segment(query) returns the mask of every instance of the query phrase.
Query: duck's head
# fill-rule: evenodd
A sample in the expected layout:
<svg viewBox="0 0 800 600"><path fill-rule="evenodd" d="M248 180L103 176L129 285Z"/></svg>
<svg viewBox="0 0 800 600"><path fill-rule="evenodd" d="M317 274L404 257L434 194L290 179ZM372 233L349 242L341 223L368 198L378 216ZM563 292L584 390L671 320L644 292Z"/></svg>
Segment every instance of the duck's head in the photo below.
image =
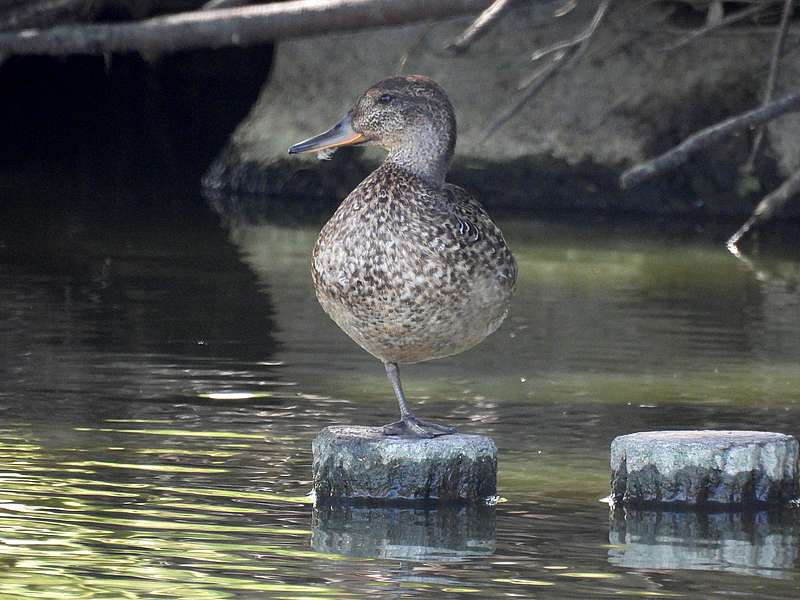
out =
<svg viewBox="0 0 800 600"><path fill-rule="evenodd" d="M447 96L440 86L427 77L414 75L388 78L373 85L356 100L352 108L341 121L328 131L292 146L289 150L290 154L331 150L342 146L369 143L382 145L388 152L387 161L393 162L417 175L435 182L442 182L454 150L456 139L456 123L453 108Z"/></svg>

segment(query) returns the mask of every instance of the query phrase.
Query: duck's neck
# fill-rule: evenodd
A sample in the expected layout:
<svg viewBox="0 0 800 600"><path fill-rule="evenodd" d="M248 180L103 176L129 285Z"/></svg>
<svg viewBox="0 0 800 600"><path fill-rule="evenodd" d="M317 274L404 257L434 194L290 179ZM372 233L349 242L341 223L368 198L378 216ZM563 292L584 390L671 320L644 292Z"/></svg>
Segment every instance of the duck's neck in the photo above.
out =
<svg viewBox="0 0 800 600"><path fill-rule="evenodd" d="M447 171L452 158L455 145L455 130L437 131L432 128L428 128L417 132L402 143L390 149L385 162L399 167L422 179L437 188L444 185Z"/></svg>

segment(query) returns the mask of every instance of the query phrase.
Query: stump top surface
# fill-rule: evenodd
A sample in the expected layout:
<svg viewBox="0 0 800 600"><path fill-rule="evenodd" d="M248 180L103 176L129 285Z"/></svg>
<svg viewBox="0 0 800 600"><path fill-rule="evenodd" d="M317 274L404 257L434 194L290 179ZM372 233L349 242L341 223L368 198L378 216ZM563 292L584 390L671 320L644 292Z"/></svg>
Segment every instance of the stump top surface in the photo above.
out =
<svg viewBox="0 0 800 600"><path fill-rule="evenodd" d="M658 443L675 444L712 444L717 445L761 443L772 442L783 442L793 439L792 436L780 433L757 431L720 430L668 430L666 431L655 431L641 432L620 436L615 439L613 443L634 444L639 443L654 444Z"/></svg>
<svg viewBox="0 0 800 600"><path fill-rule="evenodd" d="M410 456L417 456L421 454L438 454L456 451L473 455L486 454L496 454L496 447L492 439L482 435L457 433L431 438L422 438L414 436L386 436L381 427L355 426L328 426L317 435L317 440L338 445L357 445L366 444L399 453L408 452Z"/></svg>

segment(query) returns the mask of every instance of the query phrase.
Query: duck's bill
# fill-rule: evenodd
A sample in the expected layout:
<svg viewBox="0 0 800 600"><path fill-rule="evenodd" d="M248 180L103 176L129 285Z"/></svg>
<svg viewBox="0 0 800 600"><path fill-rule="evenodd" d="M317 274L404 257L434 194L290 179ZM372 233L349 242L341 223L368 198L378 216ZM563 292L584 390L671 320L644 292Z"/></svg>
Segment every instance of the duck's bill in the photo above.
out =
<svg viewBox="0 0 800 600"><path fill-rule="evenodd" d="M323 133L298 143L292 146L288 150L289 154L293 154L309 152L316 152L348 145L355 145L368 141L363 134L353 131L351 115L349 112L342 120L329 130Z"/></svg>

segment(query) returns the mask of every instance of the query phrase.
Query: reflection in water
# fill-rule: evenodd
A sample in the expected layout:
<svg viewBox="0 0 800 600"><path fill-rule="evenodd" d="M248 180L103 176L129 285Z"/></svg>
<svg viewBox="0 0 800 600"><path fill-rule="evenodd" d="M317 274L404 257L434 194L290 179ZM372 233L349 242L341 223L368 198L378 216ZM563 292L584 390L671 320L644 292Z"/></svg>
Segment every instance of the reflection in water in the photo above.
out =
<svg viewBox="0 0 800 600"><path fill-rule="evenodd" d="M716 570L767 577L787 577L798 565L798 535L800 531L800 517L794 509L778 512L723 512L630 510L616 507L611 513L609 539L609 563L623 567L654 570L679 569Z"/></svg>
<svg viewBox="0 0 800 600"><path fill-rule="evenodd" d="M494 506L443 507L438 509L363 507L329 505L314 507L312 526L312 547L317 551L335 553L358 557L381 558L417 561L434 560L453 560L463 558L487 556L493 554L495 547L495 510Z"/></svg>
<svg viewBox="0 0 800 600"><path fill-rule="evenodd" d="M436 398L452 396L452 379L462 380L475 397L502 388L504 400L546 399L572 401L581 396L603 401L649 404L665 399L709 403L752 402L755 398L779 402L788 400L800 385L800 295L796 286L760 281L721 246L689 241L654 243L648 230L619 230L596 222L579 227L539 222L501 222L520 264L519 283L510 316L500 330L474 349L460 355L406 369L409 386ZM242 259L269 289L279 326L278 339L286 342L287 356L297 369L315 369L335 355L319 393L335 388L355 395L362 382L353 385L349 372L356 369L370 378L371 390L384 390L383 374L369 355L356 353L355 346L322 314L311 287L308 262L319 225L286 226L226 216L231 241L240 249ZM798 262L775 258L773 268L785 272ZM314 356L302 355L294 353L311 348Z"/></svg>
<svg viewBox="0 0 800 600"><path fill-rule="evenodd" d="M71 213L60 222L56 215L47 215L56 222L31 231L32 223L0 231L0 280L0 369L12 391L44 396L110 400L214 400L208 394L232 391L270 393L281 384L269 359L274 350L272 310L265 288L258 290L253 276L241 263L213 221L205 219L134 226L121 220Z"/></svg>

